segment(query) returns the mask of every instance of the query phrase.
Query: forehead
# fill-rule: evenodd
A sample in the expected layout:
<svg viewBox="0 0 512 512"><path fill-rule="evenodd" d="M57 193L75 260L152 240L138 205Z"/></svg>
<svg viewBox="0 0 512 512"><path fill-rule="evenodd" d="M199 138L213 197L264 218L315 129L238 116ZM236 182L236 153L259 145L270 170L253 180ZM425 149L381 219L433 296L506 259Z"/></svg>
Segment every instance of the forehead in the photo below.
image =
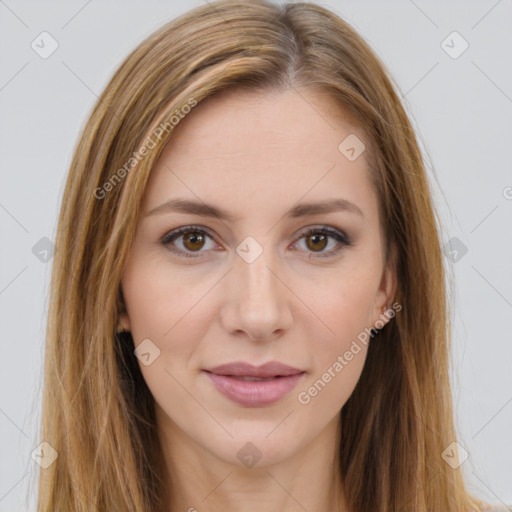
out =
<svg viewBox="0 0 512 512"><path fill-rule="evenodd" d="M363 132L334 100L325 94L317 91L289 89L285 91L258 93L243 91L230 91L209 98L198 105L177 125L172 137L152 170L145 197L146 209L178 196L222 205L234 211L247 211L251 204L262 215L280 205L285 207L300 201L342 197L356 203L371 216L376 214L376 197L370 182L368 167L364 152L351 162L339 149L341 143L350 136L365 140Z"/></svg>
<svg viewBox="0 0 512 512"><path fill-rule="evenodd" d="M207 152L205 156L217 154L226 156L238 152L260 157L268 157L275 160L281 157L300 159L307 154L310 158L325 160L338 152L339 138L352 132L363 138L362 130L352 122L353 118L332 98L325 93L315 90L288 89L284 91L251 92L243 90L225 91L203 101L179 123L168 146L169 152L173 153L192 152L199 150Z"/></svg>

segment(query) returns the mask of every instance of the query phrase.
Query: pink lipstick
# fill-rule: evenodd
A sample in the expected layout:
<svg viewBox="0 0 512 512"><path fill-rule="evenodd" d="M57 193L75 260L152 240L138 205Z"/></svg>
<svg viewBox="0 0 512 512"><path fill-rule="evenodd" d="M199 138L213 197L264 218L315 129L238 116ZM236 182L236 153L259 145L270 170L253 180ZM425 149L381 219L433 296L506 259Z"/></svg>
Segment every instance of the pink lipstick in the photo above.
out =
<svg viewBox="0 0 512 512"><path fill-rule="evenodd" d="M277 402L290 392L306 372L275 361L257 367L245 362L235 362L204 370L213 383L220 392L237 404L251 407L266 406Z"/></svg>

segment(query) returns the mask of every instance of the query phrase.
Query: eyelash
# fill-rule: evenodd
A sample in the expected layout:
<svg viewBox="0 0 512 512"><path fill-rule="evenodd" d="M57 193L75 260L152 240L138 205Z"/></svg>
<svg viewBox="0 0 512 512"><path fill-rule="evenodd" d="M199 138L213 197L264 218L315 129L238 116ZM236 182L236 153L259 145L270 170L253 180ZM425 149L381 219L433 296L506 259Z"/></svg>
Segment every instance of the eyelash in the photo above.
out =
<svg viewBox="0 0 512 512"><path fill-rule="evenodd" d="M343 249L352 245L352 241L344 232L333 229L326 226L312 228L303 233L296 241L295 243L311 234L322 234L335 239L340 244L338 248L329 250L325 253L317 253L311 252L309 258L324 258L336 255ZM202 234L213 240L213 238L202 227L192 225L176 229L166 234L159 241L171 251L181 257L190 258L199 258L203 257L200 253L206 251L197 251L197 254L189 252L168 248L169 244L184 234L190 232Z"/></svg>

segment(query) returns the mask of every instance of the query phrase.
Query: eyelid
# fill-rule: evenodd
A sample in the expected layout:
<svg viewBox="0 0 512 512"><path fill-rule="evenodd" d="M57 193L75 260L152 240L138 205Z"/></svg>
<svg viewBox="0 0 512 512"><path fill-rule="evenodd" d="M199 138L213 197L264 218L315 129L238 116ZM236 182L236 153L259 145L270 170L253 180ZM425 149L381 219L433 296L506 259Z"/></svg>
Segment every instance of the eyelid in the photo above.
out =
<svg viewBox="0 0 512 512"><path fill-rule="evenodd" d="M197 225L187 225L172 230L167 232L160 239L160 243L166 247L171 244L174 240L178 238L184 234L190 232L198 232L202 233L211 239L216 243L214 236L211 234L209 229L203 226ZM206 251L197 251L197 253L191 252L183 251L179 249L169 249L170 251L181 256L189 258L194 258L203 257L201 253Z"/></svg>
<svg viewBox="0 0 512 512"><path fill-rule="evenodd" d="M308 235L314 233L324 234L331 238L335 239L338 243L338 247L325 252L309 252L309 258L319 258L337 255L341 250L352 245L352 241L345 231L331 226L317 224L304 227L292 243L292 247ZM204 226L198 225L186 225L167 232L160 238L160 243L167 247L172 242L184 234L190 232L197 232L202 233L208 237L216 243L215 237L211 234L209 229ZM203 257L202 253L209 252L200 250L195 252L184 251L180 249L175 249L167 248L172 252L182 257L191 258L199 258Z"/></svg>
<svg viewBox="0 0 512 512"><path fill-rule="evenodd" d="M337 255L341 251L347 247L352 246L352 239L348 236L344 230L343 230L325 225L312 225L304 229L292 245L294 245L308 235L314 233L319 233L324 234L331 238L335 239L338 243L337 247L328 251L314 252L309 252L309 258L326 258Z"/></svg>

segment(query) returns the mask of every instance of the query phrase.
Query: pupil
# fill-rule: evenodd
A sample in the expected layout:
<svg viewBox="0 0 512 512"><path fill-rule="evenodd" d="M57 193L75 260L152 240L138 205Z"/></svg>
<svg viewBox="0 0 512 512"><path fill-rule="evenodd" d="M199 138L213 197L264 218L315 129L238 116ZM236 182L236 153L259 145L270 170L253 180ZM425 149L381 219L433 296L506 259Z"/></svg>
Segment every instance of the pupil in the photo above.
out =
<svg viewBox="0 0 512 512"><path fill-rule="evenodd" d="M325 235L319 234L314 234L316 235L311 235L308 240L314 240L313 243L313 247L309 248L315 249L314 245L318 243L320 240L321 244L321 247L316 246L316 248L321 250L321 249L325 248L326 244L326 239Z"/></svg>
<svg viewBox="0 0 512 512"><path fill-rule="evenodd" d="M191 249L200 249L202 245L203 240L203 236L200 234L196 233L193 233L185 235L185 244L191 242L193 246L191 248L187 245L186 246ZM199 247L196 245L199 244Z"/></svg>

